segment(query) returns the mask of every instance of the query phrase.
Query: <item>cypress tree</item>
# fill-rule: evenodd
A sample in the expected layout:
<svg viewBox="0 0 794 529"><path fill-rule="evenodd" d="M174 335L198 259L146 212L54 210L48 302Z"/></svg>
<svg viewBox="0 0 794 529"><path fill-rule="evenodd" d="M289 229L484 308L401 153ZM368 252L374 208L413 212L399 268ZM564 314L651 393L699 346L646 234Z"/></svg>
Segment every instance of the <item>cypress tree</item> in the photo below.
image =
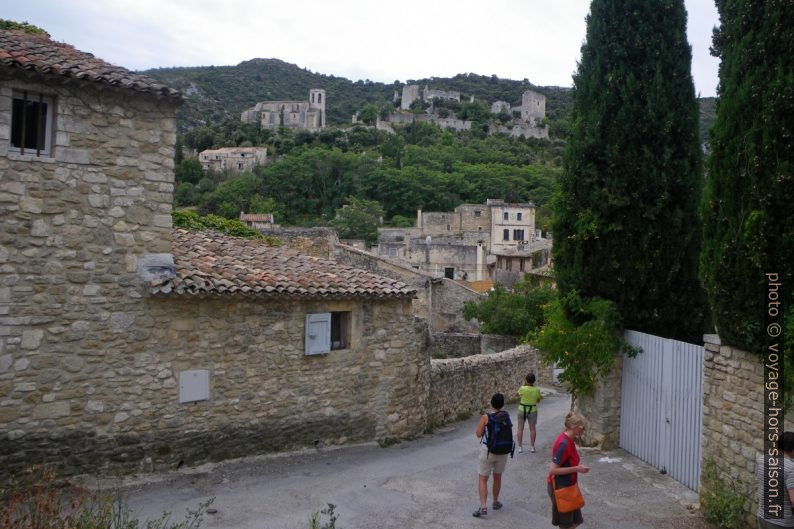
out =
<svg viewBox="0 0 794 529"><path fill-rule="evenodd" d="M721 26L715 31L712 52L721 58L717 116L710 135L711 151L703 203L703 245L701 259L702 276L722 342L761 353L765 331L763 327L766 304L767 273L777 273L784 295L781 306L786 315L786 340L791 342L794 326L794 220L791 210L794 197L794 4L791 0L717 0Z"/></svg>
<svg viewBox="0 0 794 529"><path fill-rule="evenodd" d="M690 341L700 340L706 304L697 271L701 227L697 216L702 184L701 153L698 138L698 111L690 70L691 50L686 38L686 13L683 0L592 0L580 65L574 76L572 126L560 191L555 203L554 254L557 281L563 295L575 289L582 297L603 297L616 303L627 328Z"/></svg>

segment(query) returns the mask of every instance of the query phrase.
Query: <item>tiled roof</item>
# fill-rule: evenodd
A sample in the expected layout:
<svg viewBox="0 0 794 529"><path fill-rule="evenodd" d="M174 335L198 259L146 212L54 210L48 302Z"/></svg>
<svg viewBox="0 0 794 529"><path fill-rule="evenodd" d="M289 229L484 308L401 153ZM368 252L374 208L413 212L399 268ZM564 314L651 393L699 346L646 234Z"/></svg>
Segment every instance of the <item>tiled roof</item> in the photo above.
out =
<svg viewBox="0 0 794 529"><path fill-rule="evenodd" d="M260 214L248 213L248 214L241 212L239 219L242 222L273 222L273 213L268 213Z"/></svg>
<svg viewBox="0 0 794 529"><path fill-rule="evenodd" d="M364 270L342 265L335 262L302 255L285 248L268 246L261 241L231 237L208 231L194 232L175 228L173 235L174 277L154 280L150 283L150 292L154 294L174 294L219 295L238 294L261 297L280 297L310 299L394 298L415 297L415 290L401 282L373 274Z"/></svg>
<svg viewBox="0 0 794 529"><path fill-rule="evenodd" d="M218 149L207 149L199 153L202 155L206 154L227 153L248 153L255 154L259 152L266 151L266 147L223 147Z"/></svg>
<svg viewBox="0 0 794 529"><path fill-rule="evenodd" d="M46 35L33 34L18 30L0 30L0 62L3 66L72 78L130 89L139 92L158 95L181 100L180 92L164 85L149 77L131 72L124 68L112 65L85 52L80 51L68 44L52 41Z"/></svg>

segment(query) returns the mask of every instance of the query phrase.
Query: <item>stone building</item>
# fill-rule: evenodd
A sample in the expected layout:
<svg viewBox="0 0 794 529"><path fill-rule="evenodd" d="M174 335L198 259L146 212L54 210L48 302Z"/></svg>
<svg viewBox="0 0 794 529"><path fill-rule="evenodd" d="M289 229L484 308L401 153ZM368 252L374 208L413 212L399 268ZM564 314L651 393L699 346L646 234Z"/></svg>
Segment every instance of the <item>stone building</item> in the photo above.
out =
<svg viewBox="0 0 794 529"><path fill-rule="evenodd" d="M467 281L492 281L508 285L515 283L524 273L547 265L552 241L540 238L535 229L535 208L533 203L506 203L502 200L488 199L486 204L461 204L452 212L417 212L416 225L412 228L380 228L378 245L376 251L379 256L405 261L417 268L438 276Z"/></svg>
<svg viewBox="0 0 794 529"><path fill-rule="evenodd" d="M430 102L434 99L452 100L460 102L461 98L460 92L456 91L448 91L431 89L426 85L421 91L421 101ZM401 109L405 110L409 110L414 101L420 99L420 91L418 85L405 85L402 90Z"/></svg>
<svg viewBox="0 0 794 529"><path fill-rule="evenodd" d="M255 165L265 165L267 158L267 149L264 147L225 147L218 149L210 149L202 151L199 155L199 160L202 166L205 171L211 170L218 171L228 170L234 172L251 171Z"/></svg>
<svg viewBox="0 0 794 529"><path fill-rule="evenodd" d="M526 122L536 125L545 117L545 113L546 97L542 94L531 90L527 90L522 95L522 105L519 107L512 110L518 110L521 114L521 119Z"/></svg>
<svg viewBox="0 0 794 529"><path fill-rule="evenodd" d="M304 129L310 131L322 130L326 125L326 97L325 90L316 88L309 91L309 99L305 101L271 101L259 102L255 106L245 110L241 114L241 120L245 123L259 123L262 129L275 130L282 126L295 129Z"/></svg>
<svg viewBox="0 0 794 529"><path fill-rule="evenodd" d="M274 224L274 217L272 213L257 214L249 213L247 214L241 211L239 218L240 221L250 227L256 229L267 229L278 228L278 225Z"/></svg>
<svg viewBox="0 0 794 529"><path fill-rule="evenodd" d="M0 473L4 478L34 463L49 463L59 472L155 470L294 446L415 434L425 427L429 359L424 348L424 327L410 314L414 290L395 280L258 242L172 229L173 161L179 92L43 36L0 30L0 396Z"/></svg>
<svg viewBox="0 0 794 529"><path fill-rule="evenodd" d="M503 101L499 100L491 103L491 113L495 114L499 114L505 112L509 114L512 110L510 103Z"/></svg>
<svg viewBox="0 0 794 529"><path fill-rule="evenodd" d="M504 133L516 137L548 139L549 130L548 125L541 126L541 122L545 117L546 96L532 90L527 90L522 95L522 101L520 106L512 107L506 101L496 101L491 106L491 114L499 114L504 112L518 114L519 117L506 124L491 123L489 127L489 133Z"/></svg>

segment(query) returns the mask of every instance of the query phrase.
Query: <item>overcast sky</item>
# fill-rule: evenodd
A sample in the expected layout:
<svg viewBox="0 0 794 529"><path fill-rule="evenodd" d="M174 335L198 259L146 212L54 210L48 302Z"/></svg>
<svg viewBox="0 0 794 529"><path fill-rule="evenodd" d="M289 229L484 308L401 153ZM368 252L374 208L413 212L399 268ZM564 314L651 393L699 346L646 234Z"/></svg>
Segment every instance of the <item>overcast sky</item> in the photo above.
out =
<svg viewBox="0 0 794 529"><path fill-rule="evenodd" d="M366 0L3 0L0 18L29 22L48 31L55 40L64 41L107 61L134 70L174 66L232 65L253 58L278 58L326 75L386 82L435 76L446 77L468 72L520 80L526 78L536 85L571 86L585 31L590 0L405 0L394 2ZM709 55L711 32L719 20L713 0L685 0L689 15L688 34L693 53L693 75L696 91L703 96L716 95L718 61Z"/></svg>

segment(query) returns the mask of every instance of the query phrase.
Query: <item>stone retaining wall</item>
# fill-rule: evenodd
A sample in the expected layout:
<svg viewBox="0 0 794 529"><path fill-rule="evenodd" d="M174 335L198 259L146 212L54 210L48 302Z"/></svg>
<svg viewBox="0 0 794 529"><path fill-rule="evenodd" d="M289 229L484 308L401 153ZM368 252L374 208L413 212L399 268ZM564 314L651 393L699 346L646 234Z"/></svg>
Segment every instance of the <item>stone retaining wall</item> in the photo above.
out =
<svg viewBox="0 0 794 529"><path fill-rule="evenodd" d="M756 499L755 456L763 450L763 366L758 355L749 353L726 345L722 345L717 335L706 335L704 347L704 381L702 445L702 464L711 459L716 465L719 475L728 483L735 484L741 494L746 497L745 508L748 514L748 522L754 523L754 514L758 505ZM701 477L701 495L707 489Z"/></svg>
<svg viewBox="0 0 794 529"><path fill-rule="evenodd" d="M612 370L597 382L594 393L583 397L579 397L576 401L576 410L588 420L588 426L582 440L583 446L595 446L603 450L611 450L617 448L620 440L620 428L623 356L618 356Z"/></svg>
<svg viewBox="0 0 794 529"><path fill-rule="evenodd" d="M432 358L459 358L479 354L490 354L507 350L515 347L517 341L515 337L510 336L455 333L431 333L430 353Z"/></svg>
<svg viewBox="0 0 794 529"><path fill-rule="evenodd" d="M428 419L431 425L455 420L461 414L475 413L488 408L491 396L497 392L501 392L510 400L515 400L517 390L523 383L527 372L534 371L537 375L541 367L539 363L539 352L535 349L525 345L499 353L484 355L475 355L463 358L431 360L430 381L430 393L428 401ZM551 374L546 374L539 378L548 379Z"/></svg>
<svg viewBox="0 0 794 529"><path fill-rule="evenodd" d="M722 344L718 335L704 335L704 379L702 447L702 467L708 459L714 461L719 475L726 483L735 485L739 493L746 498L745 505L748 523L755 527L755 516L758 507L757 496L757 485L755 476L756 454L763 452L764 395L763 386L764 367L760 355ZM784 420L786 430L791 430L794 423L794 410L790 410ZM701 477L701 498L707 487Z"/></svg>

